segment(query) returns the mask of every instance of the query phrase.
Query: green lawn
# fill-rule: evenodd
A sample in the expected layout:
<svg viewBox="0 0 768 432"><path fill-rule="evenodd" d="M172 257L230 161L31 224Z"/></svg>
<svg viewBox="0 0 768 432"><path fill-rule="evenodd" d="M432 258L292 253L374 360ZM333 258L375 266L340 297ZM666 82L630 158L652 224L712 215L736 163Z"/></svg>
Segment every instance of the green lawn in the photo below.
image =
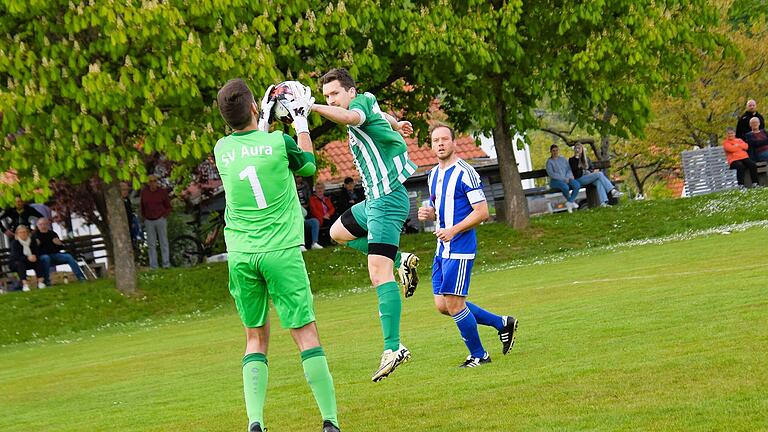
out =
<svg viewBox="0 0 768 432"><path fill-rule="evenodd" d="M745 231L635 246L600 248L581 254L565 253L541 264L532 264L499 271L481 271L473 276L472 300L492 310L517 315L521 321L518 343L508 356L501 357L495 332L483 327L481 334L495 361L474 371L456 368L466 354L453 321L434 312L428 282L404 306L403 340L413 353L413 360L381 383L370 383L382 346L372 289L318 296L316 303L320 330L336 384L343 431L427 431L594 430L745 431L768 430L768 297L764 269L768 234L763 227ZM141 321L36 343L0 347L1 431L55 430L60 431L233 431L246 429L239 368L244 339L237 316L229 308L200 315L183 315L167 320ZM265 418L270 431L319 431L319 417L303 377L298 355L286 331L275 327L270 354L270 386Z"/></svg>

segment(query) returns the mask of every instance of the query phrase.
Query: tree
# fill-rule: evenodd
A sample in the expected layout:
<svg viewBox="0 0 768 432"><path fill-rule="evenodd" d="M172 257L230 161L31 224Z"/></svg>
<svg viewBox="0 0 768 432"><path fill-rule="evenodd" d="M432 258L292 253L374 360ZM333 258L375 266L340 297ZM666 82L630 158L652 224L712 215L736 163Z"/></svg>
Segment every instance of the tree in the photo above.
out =
<svg viewBox="0 0 768 432"><path fill-rule="evenodd" d="M601 157L608 155L610 148L606 137L613 134L622 137L641 134L650 115L650 99L656 90L667 87L672 91L682 91L701 60L700 52L714 50L723 41L709 30L717 21L715 10L704 0L667 2L608 0L599 2L568 2L470 1L443 3L440 11L431 10L433 14L452 18L436 32L447 40L451 48L437 52L426 79L444 91L443 107L460 128L475 127L483 131L493 131L505 194L507 222L515 228L526 227L528 220L527 208L511 146L510 130L534 128L538 124L531 111L546 95L554 110L567 109L578 126L602 136Z"/></svg>
<svg viewBox="0 0 768 432"><path fill-rule="evenodd" d="M261 84L273 81L279 72L273 70L274 56L269 47L260 43L261 35L274 33L274 26L261 13L261 5L245 2L229 7L217 2L194 2L187 6L174 2L128 2L100 1L77 5L67 1L7 1L0 3L0 112L4 113L2 125L3 134L25 131L13 141L6 139L3 144L0 173L14 168L20 181L3 190L0 199L7 203L15 193L43 198L51 194L51 180L64 180L73 185L98 179L102 184L101 192L113 248L117 288L130 295L136 291L136 278L126 217L119 194L119 180L127 180L137 188L147 175L141 158L156 151L183 165L199 162L225 130L214 105L216 90L229 77L241 76Z"/></svg>

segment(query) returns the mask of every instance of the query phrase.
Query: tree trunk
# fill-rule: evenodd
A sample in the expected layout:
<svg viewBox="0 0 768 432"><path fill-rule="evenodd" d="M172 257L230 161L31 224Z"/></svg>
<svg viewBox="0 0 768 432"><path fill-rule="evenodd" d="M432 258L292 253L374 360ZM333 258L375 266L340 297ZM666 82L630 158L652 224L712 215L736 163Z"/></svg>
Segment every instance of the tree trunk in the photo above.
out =
<svg viewBox="0 0 768 432"><path fill-rule="evenodd" d="M610 159L610 136L604 133L601 133L600 160L609 161ZM613 116L613 114L610 108L606 108L602 121L607 124L608 124ZM610 167L602 170L606 176L609 175Z"/></svg>
<svg viewBox="0 0 768 432"><path fill-rule="evenodd" d="M104 240L106 249L110 251L113 250L113 244L111 236L111 230L108 222L107 213L106 195L104 189L106 185L97 186L102 183L100 181L97 185L92 183L89 187L93 192L94 202L99 218L93 223L98 227L99 232ZM114 265L114 254L108 254L108 263L110 267Z"/></svg>
<svg viewBox="0 0 768 432"><path fill-rule="evenodd" d="M106 205L106 219L108 223L111 241L116 283L117 289L127 295L134 295L137 290L137 276L127 216L120 192L120 183L115 180L108 184L104 184L104 201Z"/></svg>
<svg viewBox="0 0 768 432"><path fill-rule="evenodd" d="M523 229L527 227L529 222L529 212L526 199L524 195L520 176L512 145L510 130L506 117L506 107L501 96L501 78L496 83L496 105L495 109L496 115L496 124L493 130L493 136L505 199L505 222L515 229Z"/></svg>

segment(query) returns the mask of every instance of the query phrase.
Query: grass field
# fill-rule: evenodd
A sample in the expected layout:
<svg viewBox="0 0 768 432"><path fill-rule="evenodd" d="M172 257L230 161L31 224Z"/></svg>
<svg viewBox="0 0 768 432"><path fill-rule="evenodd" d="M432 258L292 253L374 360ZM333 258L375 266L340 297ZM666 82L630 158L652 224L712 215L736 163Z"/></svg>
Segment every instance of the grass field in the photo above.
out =
<svg viewBox="0 0 768 432"><path fill-rule="evenodd" d="M368 379L378 364L381 342L373 289L354 290L340 295L320 295L316 301L319 326L337 389L343 431L487 431L590 430L749 431L768 430L768 293L764 269L768 234L763 227L744 231L642 245L598 248L578 254L568 252L542 263L474 274L470 299L493 311L515 314L521 321L517 345L508 356L501 356L495 332L482 327L481 334L494 363L471 371L456 368L466 354L453 321L434 312L427 283L404 306L403 340L413 353L413 360L383 382L374 384ZM243 336L237 316L229 309L178 317L162 321L141 321L64 338L0 347L0 407L0 430L7 431L238 431L246 429L240 372ZM270 383L265 420L270 431L319 431L320 420L288 332L274 327L270 352Z"/></svg>

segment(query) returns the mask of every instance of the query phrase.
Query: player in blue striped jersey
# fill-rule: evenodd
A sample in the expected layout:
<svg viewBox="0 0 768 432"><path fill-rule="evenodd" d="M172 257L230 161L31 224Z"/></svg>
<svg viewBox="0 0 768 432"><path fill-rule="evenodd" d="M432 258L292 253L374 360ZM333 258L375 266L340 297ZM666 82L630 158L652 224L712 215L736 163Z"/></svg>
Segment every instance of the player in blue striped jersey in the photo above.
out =
<svg viewBox="0 0 768 432"><path fill-rule="evenodd" d="M497 316L465 300L468 294L471 271L477 249L476 226L488 218L488 208L480 177L475 170L455 153L454 132L449 126L439 125L430 130L431 147L440 162L429 172L430 206L418 208L419 221L436 220L437 245L432 276L434 299L438 311L453 318L470 353L461 367L475 367L491 361L489 354L484 349L478 333L477 324L495 327L498 332L502 345L502 353L506 355L514 343L518 322L513 316Z"/></svg>

